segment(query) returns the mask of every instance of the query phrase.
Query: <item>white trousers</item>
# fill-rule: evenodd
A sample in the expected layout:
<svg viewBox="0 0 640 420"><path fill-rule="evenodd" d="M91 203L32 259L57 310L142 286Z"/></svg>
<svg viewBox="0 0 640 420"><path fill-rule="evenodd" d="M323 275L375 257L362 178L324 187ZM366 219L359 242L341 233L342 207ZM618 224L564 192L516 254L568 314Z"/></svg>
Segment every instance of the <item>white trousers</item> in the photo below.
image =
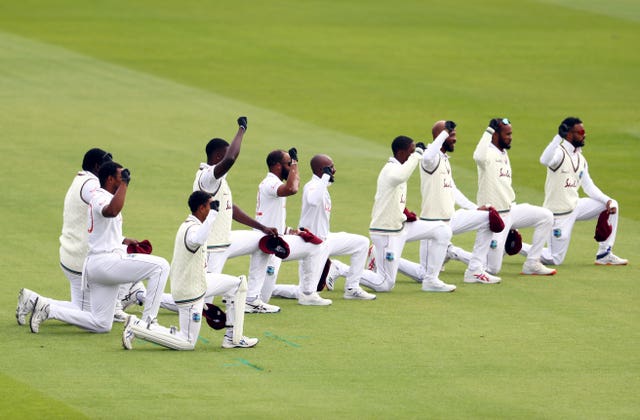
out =
<svg viewBox="0 0 640 420"><path fill-rule="evenodd" d="M283 238L290 248L290 255L283 261L301 260L299 268L299 286L301 291L309 293L316 291L328 254L328 246L324 241L320 244L313 244L305 241L297 235L283 235ZM248 280L247 300L250 301L259 296L263 302L268 302L273 292L282 260L273 255L260 251L250 255L250 275L255 275Z"/></svg>
<svg viewBox="0 0 640 420"><path fill-rule="evenodd" d="M258 245L260 239L265 236L262 232L254 230L233 230L230 234L230 246L219 252L208 252L207 272L221 274L227 259L251 254L260 251ZM249 279L253 276L249 273Z"/></svg>
<svg viewBox="0 0 640 420"><path fill-rule="evenodd" d="M606 209L606 205L596 200L587 197L579 198L576 208L569 214L554 217L552 232L547 242L548 247L543 249L541 259L543 263L553 265L560 265L564 260L568 250L573 227L576 221L581 221L597 219L600 213ZM618 211L609 215L609 222L612 226L612 233L606 240L598 243L598 250L596 255L602 254L613 248L615 241L617 230L619 214L619 206Z"/></svg>
<svg viewBox="0 0 640 420"><path fill-rule="evenodd" d="M224 274L206 273L207 289L203 298L203 303L212 303L215 296L223 296L226 304L227 311L232 313L234 298L238 290L241 281L239 277ZM166 309L180 313L180 308L184 305L177 305L171 294L163 294L161 306ZM227 313L227 321L229 325L233 325L233 314Z"/></svg>
<svg viewBox="0 0 640 420"><path fill-rule="evenodd" d="M226 305L226 325L228 329L233 328L235 324L235 305L240 305L241 310L239 316L244 317L244 308L245 304L244 293L240 299L239 289L241 278L223 274L207 273L207 290L206 295L194 302L187 304L174 305L179 316L179 330L167 328L157 324L148 325L142 321L131 328L136 337L176 350L194 350L203 322L206 322L202 313L205 301L215 295L221 295L225 297L224 301ZM238 328L242 328L244 323L243 319L238 322Z"/></svg>
<svg viewBox="0 0 640 420"><path fill-rule="evenodd" d="M477 232L472 254L458 247L453 247L451 253L454 258L468 264L469 271L479 271L484 269L493 234L489 227L488 211L459 209L455 211L448 223L454 235L476 230ZM433 247L434 239L420 240L420 261L427 261L429 252ZM421 281L420 277L413 277L417 274L413 269L412 271L406 259L401 259L399 266L399 271L417 281Z"/></svg>
<svg viewBox="0 0 640 420"><path fill-rule="evenodd" d="M383 235L375 233L370 233L371 239L374 245L377 277L371 280L363 277L360 283L378 292L391 291L395 285L398 270L401 263L404 273L415 279L420 279L420 281L436 279L441 269L452 234L451 227L441 221L430 221L419 220L406 223L404 227L397 235ZM428 254L421 264L415 263L401 258L405 243L420 240L431 240Z"/></svg>
<svg viewBox="0 0 640 420"><path fill-rule="evenodd" d="M338 261L331 263L337 265L339 273L346 276L345 289L359 287L361 279L364 275L370 278L377 278L377 274L368 270L364 270L369 244L369 239L361 235L344 232L330 232L324 241L327 244L329 257L336 256L346 255L350 256L350 266ZM299 294L299 286L286 284L284 285L275 285L272 294L289 298L298 298ZM302 270L302 263L301 261L299 269Z"/></svg>
<svg viewBox="0 0 640 420"><path fill-rule="evenodd" d="M534 206L527 203L513 205L510 211L505 213L500 214L504 222L505 226L504 230L499 233L493 233L490 247L487 258L486 271L492 274L497 274L500 272L504 255L504 246L509 230L513 228L518 229L528 227L534 227L534 231L531 245L527 259L530 260L539 260L545 243L551 233L553 222L553 215L551 211L545 208L538 206Z"/></svg>
<svg viewBox="0 0 640 420"><path fill-rule="evenodd" d="M107 332L111 330L115 308L115 302L120 284L136 282L141 280L148 279L147 293L142 316L142 320L156 319L159 308L161 297L169 274L170 264L164 259L158 256L143 254L127 254L116 252L88 256L85 265L85 273L90 294L91 312L57 305L53 301L50 307L49 318L56 319L74 325L92 332Z"/></svg>
<svg viewBox="0 0 640 420"><path fill-rule="evenodd" d="M71 271L61 264L61 270L69 281L71 302L54 300L55 304L62 306L67 306L71 308L77 308L86 311L90 311L90 293L88 289L82 289L82 274L74 271Z"/></svg>

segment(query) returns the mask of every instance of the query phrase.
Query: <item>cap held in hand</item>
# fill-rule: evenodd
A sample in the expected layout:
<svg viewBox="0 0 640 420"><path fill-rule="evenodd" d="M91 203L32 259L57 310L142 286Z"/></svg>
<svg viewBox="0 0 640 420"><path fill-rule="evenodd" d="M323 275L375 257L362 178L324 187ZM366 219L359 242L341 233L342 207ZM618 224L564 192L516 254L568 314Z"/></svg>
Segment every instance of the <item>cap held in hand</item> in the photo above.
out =
<svg viewBox="0 0 640 420"><path fill-rule="evenodd" d="M519 253L522 248L522 238L520 233L515 229L511 229L508 234L505 243L505 252L509 255L514 255Z"/></svg>
<svg viewBox="0 0 640 420"><path fill-rule="evenodd" d="M503 232L505 225L501 217L495 208L490 207L488 211L489 223L490 230L495 233Z"/></svg>
<svg viewBox="0 0 640 420"><path fill-rule="evenodd" d="M261 251L268 254L272 254L279 258L284 259L288 257L290 253L290 249L288 244L283 238L279 236L274 236L266 235L260 239L259 243L259 247Z"/></svg>
<svg viewBox="0 0 640 420"><path fill-rule="evenodd" d="M152 246L150 242L150 241L145 239L145 240L136 243L132 243L127 246L127 253L131 254L135 253L140 254L151 254L152 252Z"/></svg>
<svg viewBox="0 0 640 420"><path fill-rule="evenodd" d="M594 239L598 242L604 241L609 238L612 232L612 226L609 222L609 211L604 209L600 214L596 225Z"/></svg>

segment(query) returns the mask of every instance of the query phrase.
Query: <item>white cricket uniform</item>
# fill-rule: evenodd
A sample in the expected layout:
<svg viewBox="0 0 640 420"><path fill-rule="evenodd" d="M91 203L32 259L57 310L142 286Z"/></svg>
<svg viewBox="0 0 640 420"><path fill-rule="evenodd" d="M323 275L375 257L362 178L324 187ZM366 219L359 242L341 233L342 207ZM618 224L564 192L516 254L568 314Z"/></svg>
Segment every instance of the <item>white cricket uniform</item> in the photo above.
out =
<svg viewBox="0 0 640 420"><path fill-rule="evenodd" d="M113 194L99 187L95 192L88 209L89 216L88 239L89 249L83 271L83 276L91 293L91 312L56 305L54 301L50 306L49 318L56 319L93 332L107 332L111 330L115 308L114 304L121 284L135 282L148 279L146 298L142 316L145 321L156 319L162 295L169 273L169 263L161 257L143 254L126 254L126 247L122 244L124 237L122 233L122 214L110 218L103 216L102 211L112 200Z"/></svg>
<svg viewBox="0 0 640 420"><path fill-rule="evenodd" d="M475 230L477 233L472 254L457 247L453 253L460 260L466 263L473 272L482 271L487 258L492 235L489 225L488 211L477 211L477 206L458 190L454 181L448 155L441 151L442 145L448 136L440 135L426 148L420 165L422 200L420 219L428 221L442 221L450 225L453 235ZM420 245L420 255L421 261L425 261L433 247L430 240L421 240ZM399 270L405 274L410 275L406 270L406 259L400 259ZM463 208L455 211L455 204Z"/></svg>
<svg viewBox="0 0 640 420"><path fill-rule="evenodd" d="M505 225L504 231L493 234L485 270L492 274L497 274L501 269L506 238L510 229L515 228L534 227L533 238L528 260L539 261L543 246L549 235L553 224L553 214L547 209L526 203L520 204L515 203L515 193L512 187L512 172L508 155L506 150L501 151L491 141L494 130L489 127L483 134L474 152L473 157L477 165L478 175L478 185L477 202L478 206L491 205L498 211Z"/></svg>
<svg viewBox="0 0 640 420"><path fill-rule="evenodd" d="M240 285L240 278L223 274L206 273L207 253L206 241L218 212L211 211L203 223L193 215L188 216L179 228L175 238L173 258L171 265L171 294L174 298L179 316L179 330L171 329L155 324L149 326L137 324L132 326L132 330L135 336L175 350L191 350L195 348L202 324L202 311L205 301L205 296L209 293L224 294L227 299L227 322L229 326L233 325L234 314L233 307L233 298Z"/></svg>
<svg viewBox="0 0 640 420"><path fill-rule="evenodd" d="M328 256L328 249L326 243L314 244L306 242L298 235L281 235L290 248L290 254L284 261L301 260L299 280L299 287L302 292L315 292L326 260ZM286 232L286 197L277 196L277 190L284 182L270 171L258 187L256 210L256 220L266 226L274 227L280 232ZM263 302L268 302L273 291L282 259L260 252L251 254L250 263L250 272L260 275L248 280L247 300L260 296Z"/></svg>
<svg viewBox="0 0 640 420"><path fill-rule="evenodd" d="M607 202L612 199L601 191L592 180L589 174L587 161L582 154L582 148L576 148L569 142L556 135L540 156L540 162L547 167L547 174L545 186L545 200L543 206L553 212L554 218L552 233L548 240L548 248L544 248L541 255L543 263L559 265L564 261L569 245L573 226L577 220L589 220L596 219L602 211L606 209ZM609 221L613 229L611 235L605 241L599 242L597 257L610 251L614 247L619 215L619 208L617 202L613 201L613 206L618 208L617 212L609 215ZM588 197L579 198L579 192L580 187L586 193Z"/></svg>
<svg viewBox="0 0 640 420"><path fill-rule="evenodd" d="M429 239L433 240L433 245L426 260L419 264L407 261L403 266L409 275L422 281L436 279L444 261L447 246L451 238L452 233L450 227L442 221L430 221L418 220L407 224L404 212L406 205L407 182L422 158L421 154L417 152L409 156L408 160L403 165L395 157L391 157L381 171L378 177L370 227L370 236L374 246L377 272L379 277L373 281L363 278L360 283L376 291L391 291L395 285L398 268L405 242Z"/></svg>
<svg viewBox="0 0 640 420"><path fill-rule="evenodd" d="M70 282L71 302L55 301L60 305L71 305L83 310L90 310L89 291L81 287L82 281L82 269L88 250L87 209L95 190L101 187L98 179L92 172L82 170L77 173L65 195L63 213L63 222L62 231L59 239L60 243L59 251L61 269Z"/></svg>
<svg viewBox="0 0 640 420"><path fill-rule="evenodd" d="M200 190L212 194L214 199L220 201L220 206L217 218L213 224L207 243L208 259L207 269L209 273L221 274L227 259L257 253L262 254L258 246L259 241L265 234L256 230L231 230L233 215L233 202L231 190L226 180L226 175L218 179L214 175L215 165L209 165L201 162L199 169L196 173L192 191ZM258 273L251 270L250 266L249 279L264 276L262 270ZM210 302L207 297L206 301Z"/></svg>
<svg viewBox="0 0 640 420"><path fill-rule="evenodd" d="M367 276L372 282L379 277L377 273L369 270L364 270L369 244L369 239L363 236L346 232L330 232L330 220L332 204L328 188L331 184L329 175L325 174L320 177L314 174L309 182L303 187L302 204L299 226L315 234L327 244L329 256L350 255L350 266L336 260L331 262L337 266L339 275L346 276L345 290L359 287L360 279ZM275 285L274 294L282 296L298 297L298 287L289 285Z"/></svg>

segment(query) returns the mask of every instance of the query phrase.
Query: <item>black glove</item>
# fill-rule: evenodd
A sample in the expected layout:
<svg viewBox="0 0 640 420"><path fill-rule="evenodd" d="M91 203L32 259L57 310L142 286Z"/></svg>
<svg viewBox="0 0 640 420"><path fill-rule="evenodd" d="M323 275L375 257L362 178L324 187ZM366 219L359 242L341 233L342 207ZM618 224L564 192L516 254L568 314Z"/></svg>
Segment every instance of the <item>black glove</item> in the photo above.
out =
<svg viewBox="0 0 640 420"><path fill-rule="evenodd" d="M564 123L559 126L558 131L559 136L563 138L564 139L566 139L566 135L567 136L569 131L569 127L565 124Z"/></svg>
<svg viewBox="0 0 640 420"><path fill-rule="evenodd" d="M128 186L130 182L131 178L131 175L129 169L126 169L126 168L121 171L121 178L124 183Z"/></svg>
<svg viewBox="0 0 640 420"><path fill-rule="evenodd" d="M329 182L334 182L334 180L333 171L331 167L327 166L322 168L322 172L325 174L328 174L330 178L329 177Z"/></svg>
<svg viewBox="0 0 640 420"><path fill-rule="evenodd" d="M298 161L297 150L294 146L293 148L289 149L288 152L292 160L297 161Z"/></svg>
<svg viewBox="0 0 640 420"><path fill-rule="evenodd" d="M218 211L219 211L219 204L220 204L219 200L214 200L210 202L210 206L211 210Z"/></svg>
<svg viewBox="0 0 640 420"><path fill-rule="evenodd" d="M491 119L489 123L489 127L493 129L496 132L498 132L499 126L501 119L499 118L493 118L495 119Z"/></svg>
<svg viewBox="0 0 640 420"><path fill-rule="evenodd" d="M240 128L243 128L245 131L247 128L247 117L243 116L242 116L237 119L237 122Z"/></svg>
<svg viewBox="0 0 640 420"><path fill-rule="evenodd" d="M456 127L457 126L455 122L449 120L445 122L445 128L450 134Z"/></svg>
<svg viewBox="0 0 640 420"><path fill-rule="evenodd" d="M415 146L418 150L418 148L424 150L422 151L426 150L426 145L422 142L418 142L418 144L417 142Z"/></svg>

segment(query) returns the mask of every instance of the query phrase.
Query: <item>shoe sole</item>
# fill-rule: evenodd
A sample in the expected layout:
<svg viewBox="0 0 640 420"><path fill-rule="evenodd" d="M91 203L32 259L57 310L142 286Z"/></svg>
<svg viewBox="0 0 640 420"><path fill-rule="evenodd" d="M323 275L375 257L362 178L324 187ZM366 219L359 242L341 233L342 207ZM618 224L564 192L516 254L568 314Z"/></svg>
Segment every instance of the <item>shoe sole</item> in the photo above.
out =
<svg viewBox="0 0 640 420"><path fill-rule="evenodd" d="M39 301L39 296L34 302L34 306L29 323L31 332L37 334L39 331L39 322L35 329L33 324L34 316L35 313L38 312L37 309Z"/></svg>
<svg viewBox="0 0 640 420"><path fill-rule="evenodd" d="M302 303L299 301L298 303L303 306L330 306L332 303L332 301L328 303Z"/></svg>
<svg viewBox="0 0 640 420"><path fill-rule="evenodd" d="M602 263L594 262L594 265L603 266L624 266L628 265L628 261L627 263Z"/></svg>
<svg viewBox="0 0 640 420"><path fill-rule="evenodd" d="M425 292L436 292L447 293L453 292L457 289L456 288L448 290L442 289L426 289L422 288L421 290Z"/></svg>
<svg viewBox="0 0 640 420"><path fill-rule="evenodd" d="M363 297L345 296L342 297L346 300L375 300L376 298L376 296L372 297L373 298Z"/></svg>
<svg viewBox="0 0 640 420"><path fill-rule="evenodd" d="M519 274L524 275L541 276L552 276L558 273L557 272L555 269L553 272L547 274L535 273L528 273L522 272Z"/></svg>

